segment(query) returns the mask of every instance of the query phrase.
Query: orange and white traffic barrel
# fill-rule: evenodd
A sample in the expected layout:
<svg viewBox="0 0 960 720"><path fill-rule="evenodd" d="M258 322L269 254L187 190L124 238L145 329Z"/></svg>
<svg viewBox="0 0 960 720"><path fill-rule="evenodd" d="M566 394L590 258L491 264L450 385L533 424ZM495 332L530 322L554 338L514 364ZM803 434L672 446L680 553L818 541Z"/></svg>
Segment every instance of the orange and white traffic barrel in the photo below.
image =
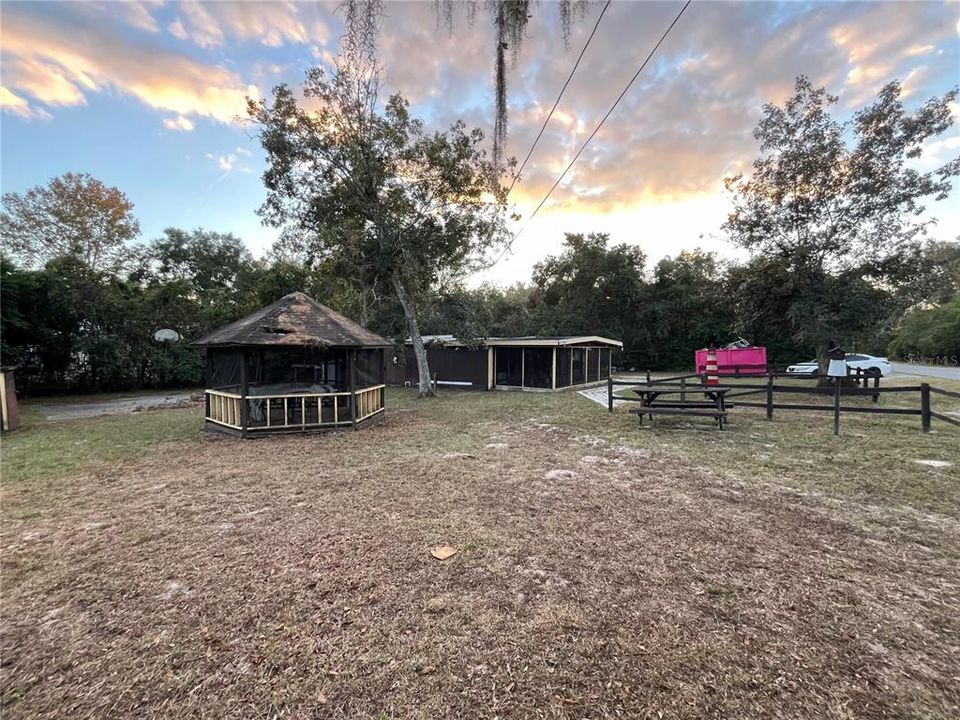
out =
<svg viewBox="0 0 960 720"><path fill-rule="evenodd" d="M713 346L710 346L707 353L706 365L705 368L707 377L706 382L707 385L719 385L718 366L716 350Z"/></svg>

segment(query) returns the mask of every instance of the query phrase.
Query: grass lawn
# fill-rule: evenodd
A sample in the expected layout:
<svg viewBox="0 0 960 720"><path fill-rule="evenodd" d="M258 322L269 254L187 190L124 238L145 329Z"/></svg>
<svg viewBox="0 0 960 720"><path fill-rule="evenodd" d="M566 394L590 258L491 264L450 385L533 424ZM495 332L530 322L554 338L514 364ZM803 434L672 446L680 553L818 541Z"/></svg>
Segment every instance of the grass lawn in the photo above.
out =
<svg viewBox="0 0 960 720"><path fill-rule="evenodd" d="M429 402L393 389L384 420L359 432L244 440L202 433L199 407L49 424L28 413L29 427L3 439L0 712L4 718L354 717L363 718L517 717L581 718L626 717L955 718L960 711L960 430L939 422L925 435L916 417L844 415L839 438L831 435L831 415L782 411L769 423L761 410L735 408L723 433L706 422L659 418L643 429L623 410L613 414L575 394L445 392ZM429 553L436 544L454 545L459 554L440 562ZM936 410L960 412L960 402L937 397ZM914 395L881 403L917 403Z"/></svg>

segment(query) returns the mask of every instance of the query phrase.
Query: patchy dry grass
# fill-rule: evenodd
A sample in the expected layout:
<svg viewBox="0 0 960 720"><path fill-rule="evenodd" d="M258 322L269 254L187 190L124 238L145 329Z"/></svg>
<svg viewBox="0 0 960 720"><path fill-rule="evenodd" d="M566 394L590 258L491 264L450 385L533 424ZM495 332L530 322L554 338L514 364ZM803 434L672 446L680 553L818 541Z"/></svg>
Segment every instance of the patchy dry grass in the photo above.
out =
<svg viewBox="0 0 960 720"><path fill-rule="evenodd" d="M780 484L812 492L838 494L881 505L904 505L960 517L960 428L934 419L931 433L920 432L920 417L843 413L839 437L832 437L832 412L776 410L772 422L766 420L764 409L740 407L732 409L728 429L719 434L708 420L690 420L661 417L639 431L641 442L678 458L706 465L734 480ZM920 407L919 392L884 394L876 407ZM776 403L822 404L829 409L833 398L777 393ZM960 400L934 394L931 405L935 411L960 417ZM883 387L920 385L917 378L894 378L883 381ZM931 385L960 393L960 381L931 379ZM869 398L844 398L843 406L874 406ZM920 463L929 460L952 463L952 467L940 468ZM778 380L778 384L809 385L809 381ZM765 394L743 398L763 403ZM636 431L636 420L629 426Z"/></svg>
<svg viewBox="0 0 960 720"><path fill-rule="evenodd" d="M97 417L60 422L48 422L27 403L23 408L23 427L2 440L2 478L5 485L31 480L56 481L92 466L104 465L149 450L163 443L179 442L196 434L202 423L197 408L173 410L162 413L146 412Z"/></svg>
<svg viewBox="0 0 960 720"><path fill-rule="evenodd" d="M90 437L120 437L130 421L150 421L109 457L84 456L56 468L24 469L21 444L42 442L25 434L4 444L2 658L0 681L3 717L554 717L714 717L953 718L960 707L960 529L957 494L960 428L921 434L917 419L845 417L842 436L831 437L829 417L785 413L769 424L760 411L737 410L722 434L704 423L664 421L641 431L626 413L612 414L572 394L453 393L425 403L402 391L390 393L385 421L359 432L248 441L199 434L199 410L171 410L36 430L53 446ZM442 563L428 554L436 544L452 544L460 553ZM955 463L938 469L912 462L919 457Z"/></svg>

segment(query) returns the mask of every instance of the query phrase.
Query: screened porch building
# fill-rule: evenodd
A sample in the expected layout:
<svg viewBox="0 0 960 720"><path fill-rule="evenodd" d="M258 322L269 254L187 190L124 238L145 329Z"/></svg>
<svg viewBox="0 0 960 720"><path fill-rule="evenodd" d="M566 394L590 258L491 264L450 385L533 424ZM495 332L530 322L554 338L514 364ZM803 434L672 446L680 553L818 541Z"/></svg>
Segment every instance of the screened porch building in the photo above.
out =
<svg viewBox="0 0 960 720"><path fill-rule="evenodd" d="M431 376L439 386L486 389L558 390L604 382L610 375L614 351L622 349L622 342L598 336L537 336L489 338L479 347L466 344L452 335L424 336ZM386 379L389 384L417 384L417 369L412 347L408 341L404 356L395 355L387 366Z"/></svg>
<svg viewBox="0 0 960 720"><path fill-rule="evenodd" d="M384 352L393 344L300 292L295 292L192 343L207 352L205 415L207 428L245 436L341 428L357 428L384 411Z"/></svg>

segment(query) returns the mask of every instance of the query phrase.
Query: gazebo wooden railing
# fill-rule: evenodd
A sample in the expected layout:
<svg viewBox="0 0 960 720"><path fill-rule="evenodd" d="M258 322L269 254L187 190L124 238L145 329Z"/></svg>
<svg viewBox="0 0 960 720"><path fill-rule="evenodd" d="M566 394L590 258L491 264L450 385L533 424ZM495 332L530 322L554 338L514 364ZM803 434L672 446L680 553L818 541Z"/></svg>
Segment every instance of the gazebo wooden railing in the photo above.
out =
<svg viewBox="0 0 960 720"><path fill-rule="evenodd" d="M245 399L238 393L220 389L206 389L206 420L234 430L251 432L264 431L273 432L286 430L291 431L354 426L382 412L385 407L384 397L385 385L380 384L349 391L322 393L297 393L270 395L250 395Z"/></svg>

